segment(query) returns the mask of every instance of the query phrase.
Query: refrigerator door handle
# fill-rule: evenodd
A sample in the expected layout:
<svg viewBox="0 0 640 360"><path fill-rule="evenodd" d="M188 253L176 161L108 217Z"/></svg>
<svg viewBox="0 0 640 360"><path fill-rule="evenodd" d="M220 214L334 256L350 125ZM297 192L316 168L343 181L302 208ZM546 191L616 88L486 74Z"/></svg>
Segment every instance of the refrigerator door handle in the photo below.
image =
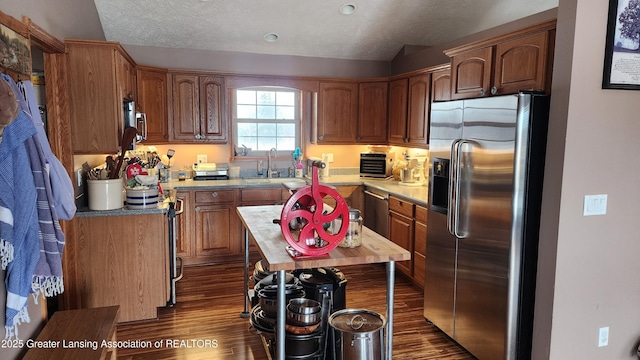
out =
<svg viewBox="0 0 640 360"><path fill-rule="evenodd" d="M450 234L457 237L457 220L459 188L458 176L459 174L459 150L461 143L465 141L462 139L457 139L452 142L450 153L450 164L449 173L448 196L447 228Z"/></svg>
<svg viewBox="0 0 640 360"><path fill-rule="evenodd" d="M451 150L451 162L449 180L449 202L448 206L449 210L447 214L447 225L449 233L453 236L460 239L468 237L468 233L460 233L459 229L460 207L460 190L461 186L460 181L460 177L462 166L460 152L461 147L465 144L472 146L478 146L479 144L475 141L463 139L457 139L452 143Z"/></svg>

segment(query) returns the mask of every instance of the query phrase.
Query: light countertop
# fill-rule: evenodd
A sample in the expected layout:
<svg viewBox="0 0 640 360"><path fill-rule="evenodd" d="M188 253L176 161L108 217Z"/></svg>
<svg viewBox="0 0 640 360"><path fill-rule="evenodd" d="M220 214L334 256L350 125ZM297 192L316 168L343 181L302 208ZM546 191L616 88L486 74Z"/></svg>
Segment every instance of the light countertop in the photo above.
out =
<svg viewBox="0 0 640 360"><path fill-rule="evenodd" d="M426 206L428 197L427 185L415 186L405 186L392 179L379 179L362 178L358 175L333 175L326 178L321 178L320 182L327 185L337 186L350 185L362 185L375 188L395 196L401 197L422 206ZM304 178L251 178L247 179L211 180L194 180L190 179L182 181L176 180L161 184L165 192L194 190L212 188L222 189L229 188L271 188L280 186L284 183L306 183L311 180ZM167 200L156 208L133 210L126 207L114 210L95 211L87 208L79 209L76 213L76 217L109 216L152 214L156 213L163 214L168 210Z"/></svg>

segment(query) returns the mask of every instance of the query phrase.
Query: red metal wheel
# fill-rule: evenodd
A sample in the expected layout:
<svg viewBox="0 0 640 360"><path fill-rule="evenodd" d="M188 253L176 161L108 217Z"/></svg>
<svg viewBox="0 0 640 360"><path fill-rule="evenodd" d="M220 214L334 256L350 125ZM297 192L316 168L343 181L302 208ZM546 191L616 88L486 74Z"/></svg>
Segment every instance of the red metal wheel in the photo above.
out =
<svg viewBox="0 0 640 360"><path fill-rule="evenodd" d="M281 230L286 241L293 249L306 256L321 256L327 254L336 247L345 237L349 224L349 208L344 199L335 189L318 183L317 167L313 167L313 173L312 184L296 191L284 204L280 220ZM336 204L335 208L325 210L324 201L325 197L333 198Z"/></svg>

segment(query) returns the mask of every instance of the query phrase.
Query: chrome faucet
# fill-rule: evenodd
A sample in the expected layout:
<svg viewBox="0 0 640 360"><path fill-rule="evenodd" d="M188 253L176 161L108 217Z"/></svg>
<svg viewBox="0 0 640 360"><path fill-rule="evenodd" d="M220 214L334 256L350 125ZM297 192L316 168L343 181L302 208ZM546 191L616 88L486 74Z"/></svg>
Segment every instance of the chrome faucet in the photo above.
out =
<svg viewBox="0 0 640 360"><path fill-rule="evenodd" d="M278 174L277 170L272 168L272 159L271 155L273 151L274 155L274 158L278 158L278 156L276 148L272 148L269 150L268 157L268 165L267 176L268 178L272 178L273 176Z"/></svg>

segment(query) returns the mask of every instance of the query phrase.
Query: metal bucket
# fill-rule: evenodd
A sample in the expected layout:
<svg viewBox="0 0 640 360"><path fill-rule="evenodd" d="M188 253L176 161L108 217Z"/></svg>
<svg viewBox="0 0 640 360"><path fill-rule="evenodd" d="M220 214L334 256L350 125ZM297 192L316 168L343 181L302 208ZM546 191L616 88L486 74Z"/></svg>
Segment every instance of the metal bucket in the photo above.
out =
<svg viewBox="0 0 640 360"><path fill-rule="evenodd" d="M381 315L368 310L358 309L346 309L333 313L329 318L329 324L336 331L336 336L341 336L340 348L336 350L337 359L362 360L382 360L384 357L384 330L386 322L385 318Z"/></svg>

